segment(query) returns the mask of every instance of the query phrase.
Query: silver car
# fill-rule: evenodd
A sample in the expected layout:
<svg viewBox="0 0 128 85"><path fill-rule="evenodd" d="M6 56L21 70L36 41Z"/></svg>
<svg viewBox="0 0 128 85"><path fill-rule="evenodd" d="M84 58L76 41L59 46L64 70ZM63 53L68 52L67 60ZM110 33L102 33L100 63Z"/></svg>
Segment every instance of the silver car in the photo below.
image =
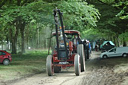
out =
<svg viewBox="0 0 128 85"><path fill-rule="evenodd" d="M102 58L115 57L120 56L127 57L128 53L128 47L115 47L113 48L108 51L101 53L100 57Z"/></svg>

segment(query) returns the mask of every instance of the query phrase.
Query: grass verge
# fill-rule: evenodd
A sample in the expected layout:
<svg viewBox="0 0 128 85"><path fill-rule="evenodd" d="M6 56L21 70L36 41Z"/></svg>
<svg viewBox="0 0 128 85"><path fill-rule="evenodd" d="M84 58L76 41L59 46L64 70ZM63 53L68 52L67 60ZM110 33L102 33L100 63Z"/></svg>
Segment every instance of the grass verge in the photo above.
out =
<svg viewBox="0 0 128 85"><path fill-rule="evenodd" d="M43 72L45 71L45 66L47 54L47 51L39 50L35 50L37 51L28 51L24 54L23 55L19 54L13 54L12 57L12 62L9 64L11 65L5 66L2 64L0 64L0 80L3 81L12 80L16 79L30 75Z"/></svg>

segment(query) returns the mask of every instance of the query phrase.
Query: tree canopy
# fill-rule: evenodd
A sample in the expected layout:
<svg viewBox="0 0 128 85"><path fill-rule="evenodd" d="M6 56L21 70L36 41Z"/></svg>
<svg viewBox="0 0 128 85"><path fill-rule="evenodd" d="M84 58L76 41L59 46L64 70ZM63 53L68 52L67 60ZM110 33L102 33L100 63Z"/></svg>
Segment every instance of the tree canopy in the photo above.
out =
<svg viewBox="0 0 128 85"><path fill-rule="evenodd" d="M0 5L0 31L1 29L0 40L2 44L6 43L7 41L8 45L10 42L12 47L11 46L12 53L17 53L17 50L21 51L23 54L28 47L35 48L44 48L48 47L48 43L51 35L51 33L54 29L54 24L55 24L53 16L53 11L56 7L62 11L63 13L63 21L66 28L67 29L72 29L79 30L82 34L82 38L88 38L92 40L100 38L103 38L113 40L115 43L121 41L124 43L128 40L127 36L128 32L127 27L128 29L128 1L126 0L96 0L98 1L92 0L1 0Z"/></svg>
<svg viewBox="0 0 128 85"><path fill-rule="evenodd" d="M110 34L107 36L111 37L109 39L116 39L114 40L113 41L117 40L115 41L118 42L120 40L124 42L125 44L127 39L124 39L128 37L122 35L125 35L128 31L127 29L128 27L127 21L128 22L127 16L128 10L127 12L128 7L127 4L128 6L127 2L128 4L127 0L96 0L98 1L91 0L87 0L88 3L95 5L95 8L97 8L101 14L101 16L99 22L97 23L97 27L96 27L98 30L107 34L108 33L104 32L104 30L108 30L111 34L111 31L113 34L110 35ZM115 38L112 38L113 37Z"/></svg>
<svg viewBox="0 0 128 85"><path fill-rule="evenodd" d="M6 0L2 0L0 3L0 23L1 31L3 31L3 33L1 33L2 39L1 37L1 42L2 42L6 41L11 43L12 47L12 53L17 53L17 49L21 50L22 54L23 53L25 52L25 48L28 48L28 46L35 48L36 47L46 47L48 46L47 41L48 43L47 38L49 37L54 25L53 10L54 9L57 7L63 12L63 18L66 29L76 29L80 31L87 29L87 27L95 27L100 15L99 11L96 9L95 9L93 5L89 5L86 1L80 0ZM48 31L46 33L46 30L50 30ZM33 46L37 44L38 46ZM32 42L34 43L29 43Z"/></svg>

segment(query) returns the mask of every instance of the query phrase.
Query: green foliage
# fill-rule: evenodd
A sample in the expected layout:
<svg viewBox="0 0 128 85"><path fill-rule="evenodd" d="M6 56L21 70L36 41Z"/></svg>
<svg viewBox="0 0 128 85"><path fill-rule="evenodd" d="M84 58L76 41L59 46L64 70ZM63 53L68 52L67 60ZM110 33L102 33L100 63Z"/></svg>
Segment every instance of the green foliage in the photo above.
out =
<svg viewBox="0 0 128 85"><path fill-rule="evenodd" d="M128 31L126 32L125 32L119 35L119 39L122 40L128 41Z"/></svg>
<svg viewBox="0 0 128 85"><path fill-rule="evenodd" d="M66 29L76 29L81 31L87 27L89 26L92 27L92 26L95 27L100 15L99 11L92 5L88 5L87 2L80 0L40 0L28 0L30 1L25 0L21 0L21 3L20 0L12 0L5 2L1 8L0 6L0 22L1 26L0 27L2 32L6 31L6 33L4 33L0 34L4 39L9 39L10 42L15 36L18 38L18 44L20 47L21 43L21 34L18 33L16 36L16 32L20 32L24 22L25 24L25 36L25 42L27 42L28 46L30 46L30 42L35 44L32 45L36 47L37 43L43 44L44 47L47 42L46 38L50 36L50 31L51 27L54 23L53 12L53 8L54 10L56 6L57 7L63 12L64 25L68 28ZM3 40L2 37L1 40Z"/></svg>
<svg viewBox="0 0 128 85"><path fill-rule="evenodd" d="M123 40L127 41L127 35L126 37L128 30L127 31L128 25L128 23L127 25L128 19L128 1L126 0L96 0L98 1L92 0L86 0L88 1L93 4L94 4L97 9L98 9L101 14L101 16L99 22L97 24L97 30L99 30L99 33L103 33L104 34L103 37L107 39L113 40L115 43L116 44L118 45L119 43L119 39L125 41Z"/></svg>
<svg viewBox="0 0 128 85"><path fill-rule="evenodd" d="M6 36L5 38L6 33L2 27L0 27L0 33L1 31L0 36L0 41L5 40Z"/></svg>
<svg viewBox="0 0 128 85"><path fill-rule="evenodd" d="M100 29L98 30L103 29L107 29L117 33L120 31L118 30L116 29L118 29L118 25L120 25L115 22L119 21L119 18L114 16L120 11L114 8L114 7L110 5L106 5L99 2L96 6L99 10L100 14L101 12L101 17L98 23L97 24L97 29Z"/></svg>
<svg viewBox="0 0 128 85"><path fill-rule="evenodd" d="M25 34L26 39L27 38L31 38L33 34L34 35L35 35L37 31L35 30L38 29L42 29L44 25L50 23L50 24L53 23L53 19L51 19L52 13L51 9L53 9L50 3L48 4L46 3L42 1L37 1L39 2L34 2L21 6L19 6L13 3L14 4L4 5L0 10L1 14L0 21L1 27L4 32L6 29L6 33L1 34L1 35L3 38L0 39L3 40L4 37L11 39L9 40L10 42L12 38L11 37L9 34L11 29L12 31L11 33L14 38L15 35L17 30L18 32L21 27L22 27L22 23L25 22L26 27L30 27L26 29L29 29L29 31L25 29L25 30L27 34ZM16 37L18 37L22 36L18 33L18 36ZM31 34L28 34L28 32L31 32ZM18 40L20 40L19 42L21 41L20 37ZM47 5L51 6L49 7L47 7ZM17 28L19 29L16 29Z"/></svg>
<svg viewBox="0 0 128 85"><path fill-rule="evenodd" d="M115 2L115 0L99 0L102 1L104 3L111 4Z"/></svg>
<svg viewBox="0 0 128 85"><path fill-rule="evenodd" d="M85 38L90 40L91 41L92 41L103 38L108 39L112 37L115 37L116 35L117 34L109 29L96 29L92 28L87 30L86 30L82 32L82 36L83 34L82 38Z"/></svg>
<svg viewBox="0 0 128 85"><path fill-rule="evenodd" d="M112 4L113 6L118 8L119 10L120 8L120 12L115 16L120 17L120 19L128 19L128 11L127 13L128 7L128 1L126 0L99 0L107 4Z"/></svg>
<svg viewBox="0 0 128 85"><path fill-rule="evenodd" d="M82 39L83 38L89 39L89 41L93 41L97 39L101 38L101 33L96 29L88 29L82 32L83 37L82 35ZM103 37L103 36L102 35L102 37Z"/></svg>
<svg viewBox="0 0 128 85"><path fill-rule="evenodd" d="M70 27L71 25L71 28L81 30L85 29L87 25L89 25L96 26L96 22L98 21L100 13L99 12L97 9L95 9L93 5L89 5L85 2L68 2L64 1L62 2L63 1L59 2L59 4L58 8L59 8L63 11L64 15L64 20L65 24L69 26Z"/></svg>
<svg viewBox="0 0 128 85"><path fill-rule="evenodd" d="M120 17L120 19L128 19L128 10L127 12L128 8L128 1L121 1L123 2L119 1L121 2L114 4L114 6L120 9L121 7L121 11L115 16Z"/></svg>

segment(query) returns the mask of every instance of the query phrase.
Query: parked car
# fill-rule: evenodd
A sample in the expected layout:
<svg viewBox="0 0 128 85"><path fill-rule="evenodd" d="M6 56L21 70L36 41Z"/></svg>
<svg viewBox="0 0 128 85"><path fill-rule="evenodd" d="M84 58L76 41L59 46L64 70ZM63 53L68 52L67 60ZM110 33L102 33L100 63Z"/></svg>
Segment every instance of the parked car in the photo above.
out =
<svg viewBox="0 0 128 85"><path fill-rule="evenodd" d="M126 57L128 56L128 47L115 47L105 52L101 53L101 56L99 57L104 58L111 57L115 57L119 56Z"/></svg>
<svg viewBox="0 0 128 85"><path fill-rule="evenodd" d="M0 50L0 63L3 63L5 65L9 65L9 64L12 60L11 54L6 51L2 50Z"/></svg>

